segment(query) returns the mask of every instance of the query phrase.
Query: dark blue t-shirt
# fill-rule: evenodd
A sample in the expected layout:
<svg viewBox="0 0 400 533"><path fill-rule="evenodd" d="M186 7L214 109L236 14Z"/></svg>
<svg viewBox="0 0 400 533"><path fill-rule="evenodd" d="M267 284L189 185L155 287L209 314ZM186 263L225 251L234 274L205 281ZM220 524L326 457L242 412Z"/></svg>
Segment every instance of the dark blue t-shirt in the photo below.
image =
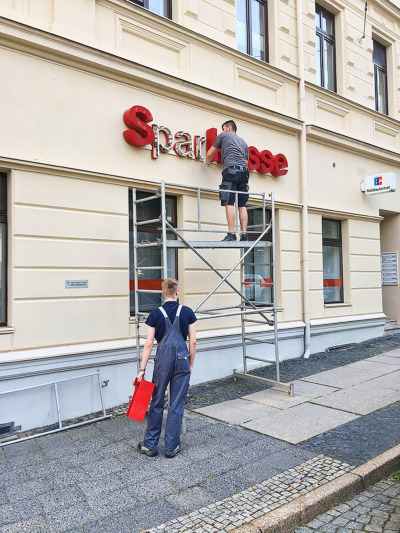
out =
<svg viewBox="0 0 400 533"><path fill-rule="evenodd" d="M155 327L155 337L158 343L161 341L165 333L165 323L166 319L160 310L157 308L152 311L146 321L147 326ZM189 325L195 322L197 319L192 309L186 306L182 306L182 307L179 319L180 329L183 337L186 341L188 334ZM179 304L175 301L166 301L163 306L172 324L174 321Z"/></svg>

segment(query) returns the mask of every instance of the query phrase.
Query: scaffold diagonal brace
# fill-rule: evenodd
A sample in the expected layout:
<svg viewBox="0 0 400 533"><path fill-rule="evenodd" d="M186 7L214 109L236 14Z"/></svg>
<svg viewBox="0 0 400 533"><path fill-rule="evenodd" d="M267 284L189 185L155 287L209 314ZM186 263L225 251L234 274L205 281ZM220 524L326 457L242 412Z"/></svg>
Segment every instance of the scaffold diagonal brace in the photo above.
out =
<svg viewBox="0 0 400 533"><path fill-rule="evenodd" d="M227 280L229 276L245 258L248 254L271 228L270 223L264 231L235 264L228 273L224 276L199 252L167 221L166 224L184 243L190 249L199 257L222 279L194 309L195 313L224 282L231 288L249 305L254 309L257 310L257 306L246 297L243 293ZM273 325L273 322L261 312L259 313L269 325Z"/></svg>

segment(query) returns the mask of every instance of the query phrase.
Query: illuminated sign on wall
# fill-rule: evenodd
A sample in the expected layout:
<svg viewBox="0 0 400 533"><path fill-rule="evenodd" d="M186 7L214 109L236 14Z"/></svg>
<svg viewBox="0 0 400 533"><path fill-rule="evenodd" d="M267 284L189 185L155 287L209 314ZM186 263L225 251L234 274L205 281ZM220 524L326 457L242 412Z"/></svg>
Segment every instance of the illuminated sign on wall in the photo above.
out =
<svg viewBox="0 0 400 533"><path fill-rule="evenodd" d="M203 158L202 147L206 142L206 151L212 146L218 133L216 128L207 129L205 136L199 135L192 135L185 131L177 131L174 136L168 127L149 123L153 121L152 113L145 107L137 105L125 111L123 117L125 124L129 129L123 132L124 139L129 144L136 147L151 145L151 155L153 159L157 159L161 153L167 153L172 150L180 157L200 160ZM268 150L260 151L253 146L249 146L249 170L255 170L261 174L271 174L276 177L287 174L288 161L285 155L281 154L274 155ZM221 165L221 154L219 149L211 159Z"/></svg>
<svg viewBox="0 0 400 533"><path fill-rule="evenodd" d="M378 175L370 176L366 177L361 183L361 191L367 194L375 194L389 192L396 192L396 175L393 173L384 173Z"/></svg>

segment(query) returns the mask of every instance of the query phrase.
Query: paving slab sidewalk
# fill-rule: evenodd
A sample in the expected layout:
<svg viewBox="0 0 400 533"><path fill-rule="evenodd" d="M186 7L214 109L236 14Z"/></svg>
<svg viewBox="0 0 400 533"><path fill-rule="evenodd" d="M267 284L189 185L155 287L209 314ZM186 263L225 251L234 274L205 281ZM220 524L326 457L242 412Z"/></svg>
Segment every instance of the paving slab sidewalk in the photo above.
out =
<svg viewBox="0 0 400 533"><path fill-rule="evenodd" d="M284 391L269 389L244 396L240 399L230 400L194 410L199 413L213 418L242 426L293 444L302 442L400 400L400 371L396 363L400 358L400 349L394 349L384 355L379 355L356 362L308 376L294 382L294 392L298 389L303 392L291 399Z"/></svg>
<svg viewBox="0 0 400 533"><path fill-rule="evenodd" d="M359 369L372 380L387 380L378 383L375 388L390 393L379 395L379 401L397 391L398 356L395 351L400 349L400 335L387 339L375 340L336 354L318 354L307 361L291 361L282 364L282 374L298 381L299 397L283 399L280 394L243 383L233 385L229 379L190 388L188 407L194 410L186 415L187 433L183 436L184 452L172 460L164 458L162 445L158 458L148 458L137 454L136 445L143 435L143 425L122 416L0 448L0 533L81 531L101 533L153 531L180 532L231 531L298 499L347 476L356 467L400 443L400 402L396 400L385 407L379 406L366 414L342 410L338 406L342 400L338 395L336 407L328 405L336 395L359 385L353 382L338 387L320 383L320 373L364 360ZM302 441L288 436L286 440L262 433L256 428L248 428L251 413L254 422L274 413L281 416L304 406L345 414L344 422ZM221 403L236 399L239 420L221 421L193 411L216 399ZM243 401L248 409L244 420L240 406ZM357 391L350 390L348 400L357 397ZM270 369L261 369L257 371L269 374Z"/></svg>

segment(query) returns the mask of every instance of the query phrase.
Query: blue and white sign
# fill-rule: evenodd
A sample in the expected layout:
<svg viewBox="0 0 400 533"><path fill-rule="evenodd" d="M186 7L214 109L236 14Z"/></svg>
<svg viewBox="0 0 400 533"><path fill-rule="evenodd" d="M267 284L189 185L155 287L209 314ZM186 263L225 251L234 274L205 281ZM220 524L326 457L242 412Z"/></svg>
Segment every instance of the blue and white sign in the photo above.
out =
<svg viewBox="0 0 400 533"><path fill-rule="evenodd" d="M396 174L388 172L386 173L366 177L361 183L361 191L367 194L374 194L390 192L396 192Z"/></svg>

